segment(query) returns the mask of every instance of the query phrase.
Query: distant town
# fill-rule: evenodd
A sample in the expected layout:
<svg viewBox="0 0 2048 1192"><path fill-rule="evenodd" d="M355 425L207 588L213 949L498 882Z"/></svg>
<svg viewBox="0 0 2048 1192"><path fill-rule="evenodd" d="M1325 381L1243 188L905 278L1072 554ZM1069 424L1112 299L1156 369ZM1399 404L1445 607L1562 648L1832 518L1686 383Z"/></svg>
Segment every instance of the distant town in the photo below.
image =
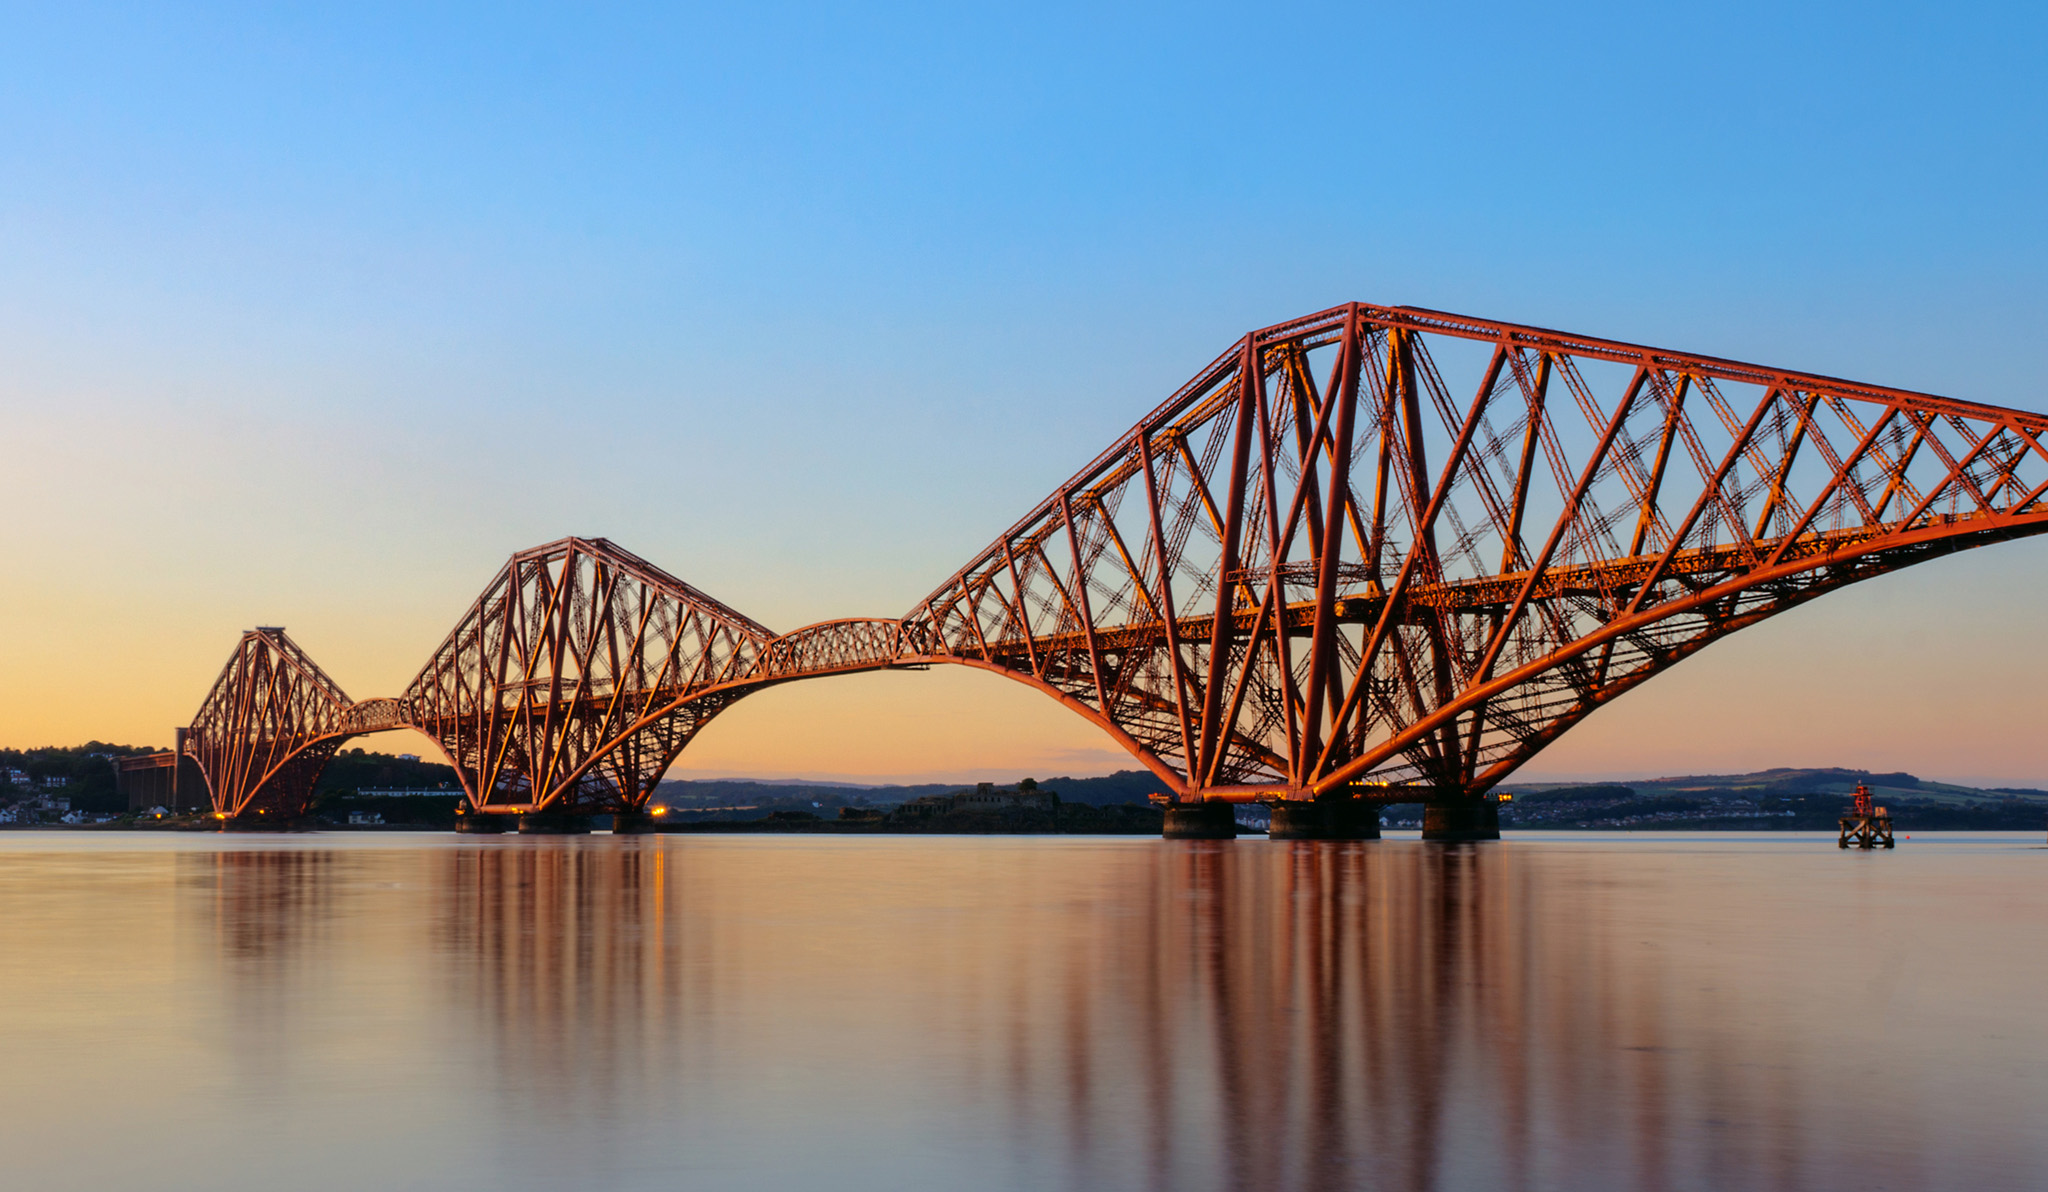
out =
<svg viewBox="0 0 2048 1192"><path fill-rule="evenodd" d="M1811 768L1592 784L1513 783L1500 815L1503 828L1573 830L1832 830L1860 781L1886 806L1900 831L2048 829L2048 790L2022 787L1980 788L1849 768ZM1023 778L1014 783L879 785L728 780L673 780L662 783L652 801L668 831L1158 834L1161 814L1150 798L1163 787L1148 771L1129 770L1098 777ZM120 759L147 756L158 749L92 742L68 749L0 750L0 828L65 827L92 829L212 827L204 799L173 807L124 794L117 777ZM453 827L463 793L452 768L410 755L350 750L339 753L324 774L315 813L321 826L345 830L445 830ZM1420 808L1397 804L1383 811L1383 825L1393 829L1420 827ZM1247 829L1264 828L1264 808L1247 804L1238 815Z"/></svg>

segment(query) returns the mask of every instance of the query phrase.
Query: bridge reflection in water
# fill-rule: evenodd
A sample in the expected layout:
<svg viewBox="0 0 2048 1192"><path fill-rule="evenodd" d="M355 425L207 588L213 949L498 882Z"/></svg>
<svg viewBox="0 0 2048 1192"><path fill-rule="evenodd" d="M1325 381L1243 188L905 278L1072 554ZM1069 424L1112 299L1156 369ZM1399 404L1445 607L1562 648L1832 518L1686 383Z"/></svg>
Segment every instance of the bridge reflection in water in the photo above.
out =
<svg viewBox="0 0 2048 1192"><path fill-rule="evenodd" d="M1412 844L592 839L196 853L180 860L214 933L237 1097L305 1099L307 1074L338 1056L380 1103L419 1106L365 1128L402 1134L390 1153L433 1156L458 1186L489 1170L500 1186L711 1187L1602 1188L1954 1186L1961 1172L1986 1187L2048 1169L2037 1089L1997 1057L2038 1052L2048 1035L2024 1007L2041 963L2018 975L1985 968L1994 924L1936 930L1904 913L1859 910L1854 890L1765 844L1419 846ZM1970 994L1939 994L1910 976L1918 964L1985 977ZM359 1149L351 1180L391 1176ZM323 1113L365 1114L368 1101L334 1098Z"/></svg>

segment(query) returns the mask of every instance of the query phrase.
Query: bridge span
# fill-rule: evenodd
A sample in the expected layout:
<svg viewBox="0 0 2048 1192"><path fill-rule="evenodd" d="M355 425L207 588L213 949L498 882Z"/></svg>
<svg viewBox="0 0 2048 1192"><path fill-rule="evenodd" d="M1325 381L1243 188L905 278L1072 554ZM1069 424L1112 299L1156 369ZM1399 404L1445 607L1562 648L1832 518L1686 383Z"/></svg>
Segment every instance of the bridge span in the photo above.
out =
<svg viewBox="0 0 2048 1192"><path fill-rule="evenodd" d="M966 664L1031 685L1096 724L1159 778L1171 834L1230 835L1232 803L1270 804L1277 834L1375 835L1382 803L1423 802L1427 835L1448 839L1496 836L1495 785L1592 711L1722 637L1830 591L1934 556L2048 531L2048 417L1984 404L1420 309L1350 303L1245 335L901 618L832 620L781 635L604 539L569 538L514 555L400 696L355 702L278 627L248 631L181 740L223 820L273 822L303 816L321 769L347 737L406 726L432 736L461 777L471 817L605 813L634 828L661 776L707 721L748 693L782 682L875 669Z"/></svg>

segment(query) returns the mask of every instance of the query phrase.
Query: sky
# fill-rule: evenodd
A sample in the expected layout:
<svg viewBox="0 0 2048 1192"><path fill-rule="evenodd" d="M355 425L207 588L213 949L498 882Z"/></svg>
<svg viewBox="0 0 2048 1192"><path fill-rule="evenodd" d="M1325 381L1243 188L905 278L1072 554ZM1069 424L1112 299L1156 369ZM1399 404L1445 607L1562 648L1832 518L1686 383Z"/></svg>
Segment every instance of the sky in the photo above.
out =
<svg viewBox="0 0 2048 1192"><path fill-rule="evenodd" d="M511 551L571 534L606 536L779 630L834 616L901 614L1244 331L1349 300L1419 305L2043 410L2036 358L2048 309L2048 17L2034 6L1953 4L1028 6L0 5L0 746L170 742L249 625L282 624L355 697L398 693ZM2048 542L2033 540L1945 559L1840 592L1729 639L1595 715L1526 768L1527 777L1610 777L1833 764L2006 785L2048 785ZM750 697L704 730L674 773L890 781L1098 774L1135 764L1089 725L1018 683L946 669L795 684Z"/></svg>

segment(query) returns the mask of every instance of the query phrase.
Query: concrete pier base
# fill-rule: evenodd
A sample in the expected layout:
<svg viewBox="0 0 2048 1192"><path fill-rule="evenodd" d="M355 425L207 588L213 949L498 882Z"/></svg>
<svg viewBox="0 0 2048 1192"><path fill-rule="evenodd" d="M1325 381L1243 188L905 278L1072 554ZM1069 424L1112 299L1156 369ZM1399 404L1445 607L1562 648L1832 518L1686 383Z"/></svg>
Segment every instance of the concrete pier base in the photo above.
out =
<svg viewBox="0 0 2048 1192"><path fill-rule="evenodd" d="M644 810L619 811L613 814L611 831L613 835L633 835L654 833L657 829L657 820Z"/></svg>
<svg viewBox="0 0 2048 1192"><path fill-rule="evenodd" d="M471 812L457 816L455 831L460 834L500 834L512 831L517 826L514 816L503 814L481 813Z"/></svg>
<svg viewBox="0 0 2048 1192"><path fill-rule="evenodd" d="M219 831L226 833L277 833L318 831L320 826L316 818L310 815L291 817L266 815L232 817L219 821Z"/></svg>
<svg viewBox="0 0 2048 1192"><path fill-rule="evenodd" d="M1206 801L1198 803L1174 804L1166 806L1162 835L1169 839L1234 839L1238 833L1233 806L1227 802Z"/></svg>
<svg viewBox="0 0 2048 1192"><path fill-rule="evenodd" d="M564 835L587 834L592 830L591 816L544 811L524 813L518 816L518 829L519 834L542 835Z"/></svg>
<svg viewBox="0 0 2048 1192"><path fill-rule="evenodd" d="M1448 842L1498 840L1500 835L1497 803L1488 797L1425 804L1422 840Z"/></svg>
<svg viewBox="0 0 2048 1192"><path fill-rule="evenodd" d="M1355 799L1332 799L1315 801L1284 801L1274 803L1270 809L1269 837L1273 839L1340 840L1380 839L1380 814L1376 805Z"/></svg>

